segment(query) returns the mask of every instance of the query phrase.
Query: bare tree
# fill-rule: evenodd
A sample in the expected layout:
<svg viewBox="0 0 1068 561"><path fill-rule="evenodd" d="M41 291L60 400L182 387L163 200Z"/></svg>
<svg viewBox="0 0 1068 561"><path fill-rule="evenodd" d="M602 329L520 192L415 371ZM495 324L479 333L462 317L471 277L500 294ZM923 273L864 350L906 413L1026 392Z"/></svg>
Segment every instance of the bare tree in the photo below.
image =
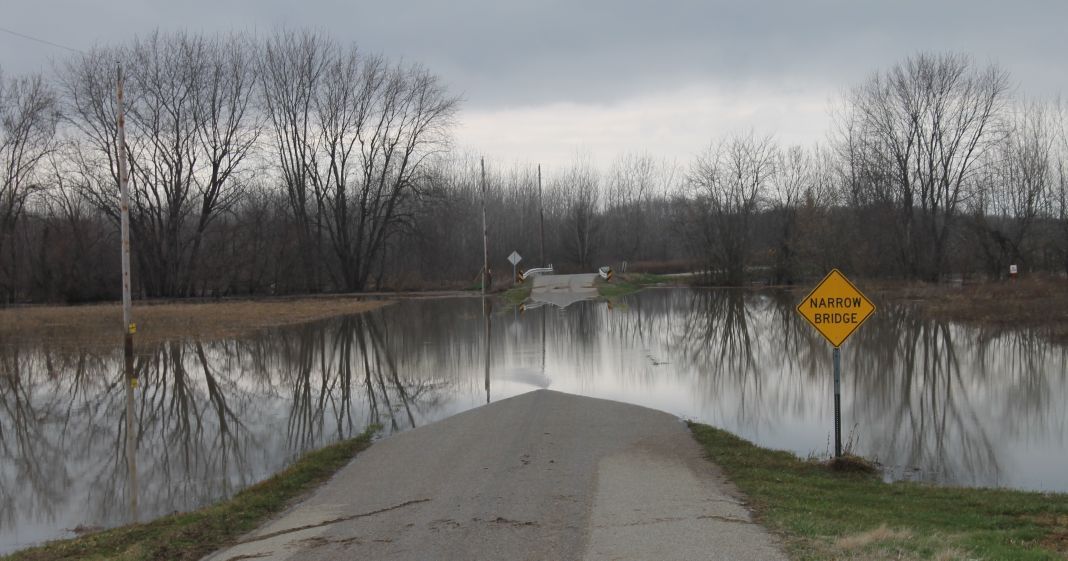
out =
<svg viewBox="0 0 1068 561"><path fill-rule="evenodd" d="M412 198L417 195L417 175L423 171L426 158L445 146L447 133L459 100L448 95L436 77L419 66L392 65L381 57L361 55L354 47L346 48L313 34L280 32L267 44L263 75L265 105L273 126L283 179L293 211L303 226L304 235L318 248L326 241L332 251L334 286L350 290L363 290L372 274L381 270L390 239L402 228L411 224ZM316 263L324 260L317 248Z"/></svg>
<svg viewBox="0 0 1068 561"><path fill-rule="evenodd" d="M309 32L280 31L268 39L260 67L263 108L269 120L277 162L277 171L283 184L291 211L297 223L299 240L298 244L303 261L304 291L321 290L324 194L312 179L316 149L315 112L316 97L320 79L328 65L332 45L324 38Z"/></svg>
<svg viewBox="0 0 1068 561"><path fill-rule="evenodd" d="M674 182L675 168L657 160L648 154L625 154L617 159L608 172L605 188L605 201L606 229L614 251L613 256L633 262L643 256L650 227L650 204L667 193L670 185Z"/></svg>
<svg viewBox="0 0 1068 561"><path fill-rule="evenodd" d="M58 117L56 96L40 75L6 79L0 70L0 263L7 279L4 286L8 299L14 298L15 285L10 268L15 260L15 246L13 242L16 225L23 213L30 198L45 188L41 164L56 149L55 136Z"/></svg>
<svg viewBox="0 0 1068 561"><path fill-rule="evenodd" d="M338 284L348 290L362 290L375 270L380 270L390 239L402 228L411 226L414 197L418 195L416 176L423 171L425 159L445 145L447 130L457 106L457 99L448 96L436 77L420 67L391 66L379 57L362 57L354 49L340 52L328 67L316 102L319 120L319 143L313 179L325 196L329 237L337 260Z"/></svg>
<svg viewBox="0 0 1068 561"><path fill-rule="evenodd" d="M976 191L972 201L972 221L990 273L996 275L1003 274L1011 263L1026 264L1028 256L1024 246L1040 214L1052 211L1054 184L1054 152L1057 141L1055 127L1049 109L1039 102L1024 102L1014 109L1005 140L989 152L976 179Z"/></svg>
<svg viewBox="0 0 1068 561"><path fill-rule="evenodd" d="M592 270L595 256L601 245L602 237L602 204L600 178L589 162L581 161L572 166L565 175L557 180L554 190L562 205L560 232L560 243L567 260L585 270Z"/></svg>
<svg viewBox="0 0 1068 561"><path fill-rule="evenodd" d="M142 285L150 295L171 296L190 294L205 232L218 215L230 209L242 193L239 169L255 145L259 127L250 109L253 91L254 45L237 36L221 39L180 34L166 35L157 32L124 48L96 51L70 61L63 78L67 94L70 122L79 133L75 139L75 159L80 165L85 196L117 223L118 217L114 95L115 79L114 61L120 61L127 72L127 137L131 192L130 217Z"/></svg>
<svg viewBox="0 0 1068 561"><path fill-rule="evenodd" d="M79 178L65 163L64 154L62 150L48 160L45 170L49 187L38 200L33 217L36 224L27 247L31 271L30 296L36 300L46 300L60 297L67 302L80 302L112 297L117 293L117 284L110 281L118 276L119 261L116 254L113 231L106 219L81 193L71 182Z"/></svg>
<svg viewBox="0 0 1068 561"><path fill-rule="evenodd" d="M728 285L740 285L745 282L751 247L753 220L770 185L775 171L777 148L770 137L758 138L751 132L744 135L733 136L712 147L693 164L689 177L695 198L695 203L690 219L696 230L693 234L698 241L698 248L712 278Z"/></svg>
<svg viewBox="0 0 1068 561"><path fill-rule="evenodd" d="M1058 99L1054 106L1055 136L1057 140L1055 154L1056 182L1056 190L1052 197L1056 206L1055 215L1061 234L1061 246L1064 272L1068 275L1068 109L1065 105L1063 100Z"/></svg>
<svg viewBox="0 0 1068 561"><path fill-rule="evenodd" d="M874 159L866 168L887 171L892 181L875 184L892 190L884 195L893 201L899 210L898 222L905 266L911 276L936 281L944 270L947 244L960 206L977 167L976 163L999 137L998 119L1007 100L1008 75L996 66L977 68L966 56L919 54L883 73L877 74L853 91L850 99L857 122L854 127L867 149L866 157Z"/></svg>
<svg viewBox="0 0 1068 561"><path fill-rule="evenodd" d="M815 165L812 158L802 146L793 146L777 154L775 172L771 180L767 198L776 228L773 251L774 252L773 275L775 284L794 284L797 269L798 249L798 220L800 207L805 199L813 199L816 189Z"/></svg>

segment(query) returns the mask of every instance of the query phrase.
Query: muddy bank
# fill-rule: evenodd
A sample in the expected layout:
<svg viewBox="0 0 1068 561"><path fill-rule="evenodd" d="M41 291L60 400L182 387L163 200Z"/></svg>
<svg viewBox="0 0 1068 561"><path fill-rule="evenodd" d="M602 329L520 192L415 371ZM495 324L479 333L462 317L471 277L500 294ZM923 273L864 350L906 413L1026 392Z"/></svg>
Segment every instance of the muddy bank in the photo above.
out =
<svg viewBox="0 0 1068 561"><path fill-rule="evenodd" d="M276 300L242 300L146 303L135 303L133 314L137 330L136 341L147 343L186 338L228 338L265 328L296 324L338 316L361 313L388 305L388 300L368 300L352 296L307 298ZM0 338L7 340L36 340L47 338L53 343L68 343L81 346L116 345L122 338L122 309L118 303L81 306L30 306L0 310Z"/></svg>
<svg viewBox="0 0 1068 561"><path fill-rule="evenodd" d="M1068 343L1068 280L1054 278L1032 278L1013 281L987 282L958 284L886 283L862 283L862 288L869 296L878 301L900 303L913 306L926 317L1007 329L1030 328L1044 332L1053 342Z"/></svg>

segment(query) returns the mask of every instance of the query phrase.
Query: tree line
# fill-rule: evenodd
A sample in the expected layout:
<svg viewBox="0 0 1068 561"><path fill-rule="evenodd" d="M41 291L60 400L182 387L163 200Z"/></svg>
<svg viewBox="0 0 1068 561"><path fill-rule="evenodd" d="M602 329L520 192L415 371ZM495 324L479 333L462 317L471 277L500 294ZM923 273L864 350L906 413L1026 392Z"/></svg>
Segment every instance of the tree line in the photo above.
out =
<svg viewBox="0 0 1068 561"><path fill-rule="evenodd" d="M788 147L753 131L722 136L696 155L667 160L640 153L622 154L603 170L583 158L544 173L536 164L488 162L485 180L477 157L454 150L449 139L462 103L436 75L418 64L401 63L310 31L278 31L266 37L157 32L120 45L100 47L62 60L51 75L0 76L0 294L6 302L115 299L119 285L116 82L120 65L124 74L134 289L142 297L224 296L469 286L477 284L482 265L481 205L486 204L496 284L510 284L507 254L517 249L528 266L552 264L560 271L592 271L600 265L655 271L694 271L712 284L792 283L837 266L870 277L936 281L956 275L1004 276L1012 263L1023 271L1068 272L1068 124L1063 103L1028 98L1011 87L1007 71L957 54L917 54L851 88L831 109L833 125L824 142Z"/></svg>

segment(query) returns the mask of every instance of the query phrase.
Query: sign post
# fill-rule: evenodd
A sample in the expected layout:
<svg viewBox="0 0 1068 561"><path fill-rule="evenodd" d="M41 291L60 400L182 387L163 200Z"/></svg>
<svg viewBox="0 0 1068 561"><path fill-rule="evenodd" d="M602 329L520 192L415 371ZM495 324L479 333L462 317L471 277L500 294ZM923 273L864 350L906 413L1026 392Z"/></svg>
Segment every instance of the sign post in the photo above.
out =
<svg viewBox="0 0 1068 561"><path fill-rule="evenodd" d="M833 350L834 397L834 422L835 444L835 457L841 457L842 453L841 436L841 402L840 381L841 377L840 358L840 347L835 346Z"/></svg>
<svg viewBox="0 0 1068 561"><path fill-rule="evenodd" d="M516 284L516 267L523 258L516 252L518 251L514 251L508 256L508 260L513 266L513 274L512 276L513 280L513 285Z"/></svg>
<svg viewBox="0 0 1068 561"><path fill-rule="evenodd" d="M841 367L840 348L842 343L869 317L875 312L875 305L866 297L837 269L833 269L805 298L797 307L797 311L830 342L833 348L835 457L842 457L841 433Z"/></svg>

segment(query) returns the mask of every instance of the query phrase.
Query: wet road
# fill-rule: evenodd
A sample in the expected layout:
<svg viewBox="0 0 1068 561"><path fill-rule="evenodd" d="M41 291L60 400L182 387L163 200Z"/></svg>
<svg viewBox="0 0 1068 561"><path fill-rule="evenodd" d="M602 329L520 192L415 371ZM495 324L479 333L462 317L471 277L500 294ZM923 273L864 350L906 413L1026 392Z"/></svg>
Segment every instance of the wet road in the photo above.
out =
<svg viewBox="0 0 1068 561"><path fill-rule="evenodd" d="M244 559L412 559L676 559L785 560L770 534L750 520L750 515L678 419L670 415L637 406L541 390L505 400L377 442L307 500L248 537L240 545L207 558L213 561Z"/></svg>
<svg viewBox="0 0 1068 561"><path fill-rule="evenodd" d="M598 274L573 274L571 275L541 275L534 277L532 286L531 299L535 301L548 303L564 308L576 302L596 298L598 294L595 284Z"/></svg>

